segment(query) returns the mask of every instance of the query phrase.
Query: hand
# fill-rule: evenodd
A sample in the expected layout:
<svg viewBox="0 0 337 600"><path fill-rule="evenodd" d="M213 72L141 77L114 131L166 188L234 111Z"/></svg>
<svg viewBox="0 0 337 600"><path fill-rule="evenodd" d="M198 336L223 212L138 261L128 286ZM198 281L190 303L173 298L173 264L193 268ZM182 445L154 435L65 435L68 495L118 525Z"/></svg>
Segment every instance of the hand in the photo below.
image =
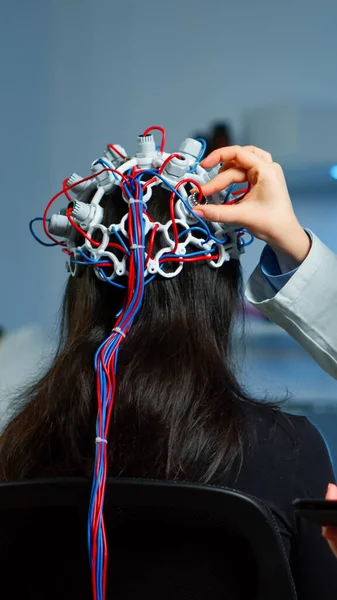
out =
<svg viewBox="0 0 337 600"><path fill-rule="evenodd" d="M337 559L337 527L331 526L323 527L322 532L323 536L327 541L332 551ZM337 486L334 484L329 484L326 496L326 500L337 500Z"/></svg>
<svg viewBox="0 0 337 600"><path fill-rule="evenodd" d="M300 264L306 257L310 249L311 243L309 237L299 223L293 210L282 168L278 164L273 162L271 155L267 152L253 146L232 146L216 150L201 162L201 166L205 168L212 168L220 162L224 163L219 173L213 180L202 186L202 190L205 196L224 190L233 183L241 183L247 181L253 186L241 202L231 205L205 205L194 210L202 217L207 220L236 224L245 228L256 237L266 242L277 252L283 253L290 257L295 263Z"/></svg>

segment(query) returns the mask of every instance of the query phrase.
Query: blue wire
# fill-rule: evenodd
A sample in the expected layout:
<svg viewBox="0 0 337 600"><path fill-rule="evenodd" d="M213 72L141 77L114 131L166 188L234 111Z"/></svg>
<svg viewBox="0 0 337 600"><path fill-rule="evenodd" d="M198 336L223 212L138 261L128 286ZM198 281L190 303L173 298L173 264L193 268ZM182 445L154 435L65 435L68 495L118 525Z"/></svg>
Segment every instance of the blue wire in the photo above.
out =
<svg viewBox="0 0 337 600"><path fill-rule="evenodd" d="M227 189L227 192L224 200L223 203L226 203L228 200L232 191L235 188L236 184L235 183L231 184Z"/></svg>
<svg viewBox="0 0 337 600"><path fill-rule="evenodd" d="M178 238L182 237L185 234L194 231L199 231L207 235L206 240L204 240L200 243L203 244L204 244L208 242L210 238L210 235L202 228L196 226L185 230L186 231L182 231L179 235L178 233Z"/></svg>
<svg viewBox="0 0 337 600"><path fill-rule="evenodd" d="M111 171L111 166L106 162L105 162L103 158L99 158L93 163L94 165L99 164L101 164L106 168L110 169L110 171L114 177L115 179L119 181L119 177L118 176L115 172Z"/></svg>
<svg viewBox="0 0 337 600"><path fill-rule="evenodd" d="M113 232L116 236L120 243L123 247L128 255L130 256L130 252L122 238L115 228L112 225L111 227Z"/></svg>
<svg viewBox="0 0 337 600"><path fill-rule="evenodd" d="M206 251L199 251L183 255L171 254L169 253L162 255L162 258L191 258L197 256L203 256L208 255L212 253L212 251L208 250L204 250Z"/></svg>
<svg viewBox="0 0 337 600"><path fill-rule="evenodd" d="M73 261L75 264L86 265L89 263L94 266L102 261L95 261L92 259L87 255L79 248L77 248L77 252L78 252L82 255L85 260L83 262L74 260ZM107 277L102 268L98 269L100 273L105 280L107 282L121 289L127 289L125 288L127 287L117 283L113 280L111 280Z"/></svg>
<svg viewBox="0 0 337 600"><path fill-rule="evenodd" d="M255 238L252 234L245 229L240 230L242 231L250 236L250 239L247 241L241 238L239 238L240 240L240 245L246 247L250 245L254 242Z"/></svg>
<svg viewBox="0 0 337 600"><path fill-rule="evenodd" d="M60 245L57 243L47 243L42 241L35 233L33 229L33 223L36 221L43 221L43 218L41 217L36 217L29 222L29 227L31 235L32 235L37 242L46 247L50 247ZM51 219L46 219L47 222L51 221L49 220Z"/></svg>
<svg viewBox="0 0 337 600"><path fill-rule="evenodd" d="M108 278L101 267L98 270L106 282L112 285L121 289L127 289L127 287L121 284L116 283L115 281Z"/></svg>
<svg viewBox="0 0 337 600"><path fill-rule="evenodd" d="M194 173L198 165L201 161L205 153L207 148L207 144L204 138L195 138L196 140L201 142L202 146L199 156L198 156L194 165L188 172L190 173Z"/></svg>
<svg viewBox="0 0 337 600"><path fill-rule="evenodd" d="M193 216L202 226L209 236L209 238L215 241L220 244L224 244L226 241L226 237L224 240L220 240L212 235L206 223L199 216L195 214L193 210L179 192L160 174L154 171L149 169L139 174L135 175L134 179L141 177L145 173L152 175L160 179L170 190L176 194L183 203L186 208Z"/></svg>
<svg viewBox="0 0 337 600"><path fill-rule="evenodd" d="M194 231L199 231L203 233L205 233L205 230L203 228L195 226L187 229L181 232L178 236L179 238L183 236L185 234Z"/></svg>

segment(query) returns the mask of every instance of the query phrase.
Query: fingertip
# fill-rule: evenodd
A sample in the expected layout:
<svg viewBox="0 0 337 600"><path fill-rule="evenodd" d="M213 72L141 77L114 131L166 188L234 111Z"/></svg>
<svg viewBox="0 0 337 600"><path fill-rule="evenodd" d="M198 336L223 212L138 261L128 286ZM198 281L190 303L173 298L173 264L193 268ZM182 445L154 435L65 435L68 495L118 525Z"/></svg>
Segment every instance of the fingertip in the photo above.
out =
<svg viewBox="0 0 337 600"><path fill-rule="evenodd" d="M217 150L216 150L212 152L201 161L200 164L203 167L211 167L215 165L219 162L217 159Z"/></svg>
<svg viewBox="0 0 337 600"><path fill-rule="evenodd" d="M203 194L205 197L210 196L214 193L214 186L211 184L208 183L202 186L201 185L201 190Z"/></svg>
<svg viewBox="0 0 337 600"><path fill-rule="evenodd" d="M205 218L205 213L203 209L199 208L195 208L194 211L194 212L197 216L201 218Z"/></svg>

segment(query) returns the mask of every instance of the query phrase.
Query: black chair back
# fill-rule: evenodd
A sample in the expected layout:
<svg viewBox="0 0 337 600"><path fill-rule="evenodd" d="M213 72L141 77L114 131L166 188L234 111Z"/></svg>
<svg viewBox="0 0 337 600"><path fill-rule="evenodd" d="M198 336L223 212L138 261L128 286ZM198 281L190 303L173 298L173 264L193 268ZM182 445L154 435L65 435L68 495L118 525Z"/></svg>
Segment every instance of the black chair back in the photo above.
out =
<svg viewBox="0 0 337 600"><path fill-rule="evenodd" d="M227 488L162 481L117 478L108 480L105 504L105 516L109 554L107 600L296 600L296 594L281 538L271 513L259 500ZM84 479L56 479L0 484L0 559L2 588L10 591L13 598L60 600L75 599L88 600L92 598L87 547L87 515L91 483Z"/></svg>

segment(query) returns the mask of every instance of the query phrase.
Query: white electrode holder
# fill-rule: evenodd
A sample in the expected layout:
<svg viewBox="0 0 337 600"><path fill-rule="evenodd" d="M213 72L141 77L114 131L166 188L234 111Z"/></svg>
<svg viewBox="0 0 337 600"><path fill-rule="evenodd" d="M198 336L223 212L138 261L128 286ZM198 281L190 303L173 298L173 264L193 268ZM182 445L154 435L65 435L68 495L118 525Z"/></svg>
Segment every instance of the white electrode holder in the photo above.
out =
<svg viewBox="0 0 337 600"><path fill-rule="evenodd" d="M104 151L104 157L110 161L116 170L117 169L126 161L127 155L126 151L123 147L118 144L114 144L112 148L112 145L108 145L106 149Z"/></svg>
<svg viewBox="0 0 337 600"><path fill-rule="evenodd" d="M66 215L59 214L52 215L48 224L48 230L51 235L57 236L63 238L69 238L73 230L73 228Z"/></svg>
<svg viewBox="0 0 337 600"><path fill-rule="evenodd" d="M199 141L192 138L186 138L181 144L179 148L178 153L184 156L189 163L190 167L194 166L198 159L201 153L202 149L202 143Z"/></svg>
<svg viewBox="0 0 337 600"><path fill-rule="evenodd" d="M140 169L151 169L153 162L157 155L156 145L154 137L152 134L144 136L145 135L139 135L137 139L137 153L136 151L137 164Z"/></svg>
<svg viewBox="0 0 337 600"><path fill-rule="evenodd" d="M72 196L81 201L86 202L92 195L92 191L97 187L96 183L94 179L83 181L82 177L76 173L73 173L68 179L66 183L68 187L76 184L69 192Z"/></svg>
<svg viewBox="0 0 337 600"><path fill-rule="evenodd" d="M105 158L104 161L105 164L102 164L98 158L91 166L92 173L97 175L95 176L99 186L103 189L105 193L111 193L116 185L119 183L119 178L117 179L114 175L115 167L109 160ZM112 169L110 171L105 169Z"/></svg>
<svg viewBox="0 0 337 600"><path fill-rule="evenodd" d="M175 187L178 182L184 178L188 171L190 167L190 162L184 155L180 158L174 156L166 165L162 174L168 182L174 187ZM163 187L169 189L164 182L163 183Z"/></svg>

